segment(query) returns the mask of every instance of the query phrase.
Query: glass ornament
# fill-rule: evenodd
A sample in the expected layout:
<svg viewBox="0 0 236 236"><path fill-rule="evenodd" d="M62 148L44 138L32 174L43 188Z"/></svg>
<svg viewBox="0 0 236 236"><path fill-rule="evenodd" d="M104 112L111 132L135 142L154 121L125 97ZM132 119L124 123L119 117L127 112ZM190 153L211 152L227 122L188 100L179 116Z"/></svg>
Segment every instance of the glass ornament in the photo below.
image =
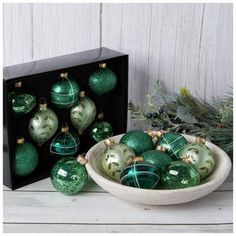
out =
<svg viewBox="0 0 236 236"><path fill-rule="evenodd" d="M78 135L71 132L69 132L69 128L67 125L63 125L65 126L62 126L60 131L55 137L52 141L50 145L50 152L52 155L61 156L72 156L78 152L79 148L80 141Z"/></svg>
<svg viewBox="0 0 236 236"><path fill-rule="evenodd" d="M79 94L80 89L78 83L73 79L69 77L68 73L60 73L59 78L59 80L55 83L53 84L50 92L51 98L51 102L57 106L57 107L62 109L71 107L74 103L78 100Z"/></svg>
<svg viewBox="0 0 236 236"><path fill-rule="evenodd" d="M100 63L98 69L90 75L89 80L89 86L92 91L98 95L101 95L109 92L114 89L117 83L117 77L115 73L111 70L108 68L106 63Z"/></svg>
<svg viewBox="0 0 236 236"><path fill-rule="evenodd" d="M35 148L31 143L27 142L25 142L24 138L18 138L17 141L16 149L14 159L14 174L18 176L25 176L30 174L36 169L38 162L38 154Z"/></svg>
<svg viewBox="0 0 236 236"><path fill-rule="evenodd" d="M53 167L51 173L51 181L56 190L66 195L72 195L77 193L81 191L86 184L88 179L87 169L86 171L85 165L87 162L84 158L79 155L77 158L70 157L66 157L58 161Z"/></svg>
<svg viewBox="0 0 236 236"><path fill-rule="evenodd" d="M154 149L154 145L152 139L148 134L141 130L132 130L134 131L130 131L123 135L121 139L120 138L120 143L122 143L128 146L139 156L146 151L152 150Z"/></svg>
<svg viewBox="0 0 236 236"><path fill-rule="evenodd" d="M9 93L8 97L9 105L10 103L10 108L13 113L16 117L19 117L30 112L35 106L36 104L36 99L35 95L31 91L24 88L23 89L22 82L20 81L14 84L15 89Z"/></svg>
<svg viewBox="0 0 236 236"><path fill-rule="evenodd" d="M198 171L190 164L182 161L173 161L167 168L164 174L161 175L161 187L165 189L175 189L191 187L195 186L200 184L200 175Z"/></svg>
<svg viewBox="0 0 236 236"><path fill-rule="evenodd" d="M123 144L117 143L116 143L108 138L104 143L105 143L106 147L102 155L102 167L106 175L115 180L118 181L120 180L120 174L122 169L132 163L135 156L135 153L127 146Z"/></svg>
<svg viewBox="0 0 236 236"><path fill-rule="evenodd" d="M102 112L101 111L98 115L98 121L92 126L90 135L94 141L99 142L112 136L113 134L113 129L109 122L103 121L104 115L104 113Z"/></svg>
<svg viewBox="0 0 236 236"><path fill-rule="evenodd" d="M39 109L33 116L30 120L28 129L31 136L33 140L37 142L39 146L40 146L48 140L56 133L58 126L58 119L55 113L49 108L47 106L46 100L43 98L40 99Z"/></svg>
<svg viewBox="0 0 236 236"><path fill-rule="evenodd" d="M71 121L74 126L78 131L80 135L81 135L88 126L92 123L95 118L96 114L96 108L95 104L89 97L85 96L85 92L83 91L81 91L79 100L73 105L71 109L70 114Z"/></svg>

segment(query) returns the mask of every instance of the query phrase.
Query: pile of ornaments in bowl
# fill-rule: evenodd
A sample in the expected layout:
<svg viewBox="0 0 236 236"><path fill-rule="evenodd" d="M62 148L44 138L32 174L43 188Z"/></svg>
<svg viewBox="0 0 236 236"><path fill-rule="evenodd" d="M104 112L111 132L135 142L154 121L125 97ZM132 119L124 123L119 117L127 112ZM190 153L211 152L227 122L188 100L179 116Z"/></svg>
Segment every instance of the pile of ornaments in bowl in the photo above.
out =
<svg viewBox="0 0 236 236"><path fill-rule="evenodd" d="M215 163L212 151L205 145L205 139L197 137L195 143L188 143L184 136L178 133L161 131L152 131L150 130L146 132L139 130L134 130L128 132L122 136L119 143L115 143L112 139L106 139L104 143L106 146L102 154L101 163L104 174L115 181L127 186L132 187L148 189L176 189L192 187L200 184L201 180L208 176L214 169Z"/></svg>

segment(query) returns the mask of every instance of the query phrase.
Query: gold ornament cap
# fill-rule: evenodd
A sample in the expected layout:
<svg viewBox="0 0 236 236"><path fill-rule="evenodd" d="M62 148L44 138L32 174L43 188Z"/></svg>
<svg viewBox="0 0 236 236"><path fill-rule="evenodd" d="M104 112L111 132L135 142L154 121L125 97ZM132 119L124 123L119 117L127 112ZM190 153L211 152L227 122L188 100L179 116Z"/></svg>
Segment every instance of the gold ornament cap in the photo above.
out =
<svg viewBox="0 0 236 236"><path fill-rule="evenodd" d="M68 78L68 72L62 72L61 74L60 72L60 76L59 74L60 78Z"/></svg>
<svg viewBox="0 0 236 236"><path fill-rule="evenodd" d="M61 128L61 132L66 133L69 131L69 128L67 124L63 125Z"/></svg>
<svg viewBox="0 0 236 236"><path fill-rule="evenodd" d="M98 119L101 120L105 119L104 118L104 113L102 112L101 111L98 115Z"/></svg>
<svg viewBox="0 0 236 236"><path fill-rule="evenodd" d="M205 144L206 143L206 139L202 137L196 137L196 143L201 144Z"/></svg>
<svg viewBox="0 0 236 236"><path fill-rule="evenodd" d="M99 68L106 68L107 66L107 64L105 63L99 63Z"/></svg>
<svg viewBox="0 0 236 236"><path fill-rule="evenodd" d="M14 86L16 87L14 88L21 88L22 86L22 82L20 81L16 82L15 82Z"/></svg>
<svg viewBox="0 0 236 236"><path fill-rule="evenodd" d="M86 165L88 162L87 158L86 160L84 156L85 155L78 155L76 158L77 162L82 165Z"/></svg>
<svg viewBox="0 0 236 236"><path fill-rule="evenodd" d="M85 91L80 91L80 95L79 93L80 98L86 97L85 96Z"/></svg>
<svg viewBox="0 0 236 236"><path fill-rule="evenodd" d="M148 129L147 132L148 135L152 137L152 139L156 137L158 138L162 136L163 134L167 133L167 132L163 130L153 131L152 129Z"/></svg>
<svg viewBox="0 0 236 236"><path fill-rule="evenodd" d="M47 103L45 98L43 97L41 97L39 101L39 108L42 109L46 109L47 107Z"/></svg>
<svg viewBox="0 0 236 236"><path fill-rule="evenodd" d="M133 162L140 162L144 161L144 158L140 156L141 157L137 156L139 157L134 157L133 160Z"/></svg>
<svg viewBox="0 0 236 236"><path fill-rule="evenodd" d="M167 151L168 150L164 147L160 145L159 144L156 148L156 150L163 152Z"/></svg>
<svg viewBox="0 0 236 236"><path fill-rule="evenodd" d="M115 144L115 141L111 139L106 139L104 142L104 143L107 147L111 145L111 144Z"/></svg>
<svg viewBox="0 0 236 236"><path fill-rule="evenodd" d="M24 144L25 142L25 141L24 137L19 137L21 138L17 138L17 144Z"/></svg>
<svg viewBox="0 0 236 236"><path fill-rule="evenodd" d="M185 162L186 163L192 163L192 157L190 156L186 156L188 155L180 157L181 161Z"/></svg>

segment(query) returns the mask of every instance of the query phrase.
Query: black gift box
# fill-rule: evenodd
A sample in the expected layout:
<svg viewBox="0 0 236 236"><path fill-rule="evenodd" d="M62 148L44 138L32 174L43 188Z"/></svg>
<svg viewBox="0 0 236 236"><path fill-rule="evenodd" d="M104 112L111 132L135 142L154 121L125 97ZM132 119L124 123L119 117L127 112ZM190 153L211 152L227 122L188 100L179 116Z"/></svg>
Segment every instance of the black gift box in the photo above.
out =
<svg viewBox="0 0 236 236"><path fill-rule="evenodd" d="M128 55L123 53L106 48L99 48L91 50L36 61L4 67L3 72L4 77L3 84L3 92L4 96L3 105L3 161L4 174L3 179L5 185L12 189L15 189L34 182L49 176L53 165L59 158L50 156L49 146L54 136L40 147L32 140L28 132L29 121L32 116L38 109L39 99L42 97L46 98L49 107L57 114L59 121L59 126L64 120L68 123L71 130L76 131L70 121L70 108L66 110L56 108L50 101L50 90L52 85L56 80L60 72L68 72L78 83L81 89L86 91L86 95L90 97L95 102L98 112L102 110L105 115L105 120L111 123L113 127L113 131L114 135L126 132L127 120L128 79ZM24 136L26 140L32 143L37 149L39 156L39 162L35 171L29 175L24 177L15 176L13 172L13 162L17 138L20 134ZM36 94L37 104L33 110L21 118L15 118L10 111L8 100L8 95L10 91L14 89L14 85L16 81L21 81ZM96 70L100 62L107 63L108 68L114 71L117 76L117 84L114 90L106 94L99 96L92 92L88 86L88 79L91 73ZM85 153L94 143L89 136L89 127L80 137L80 149L79 153Z"/></svg>

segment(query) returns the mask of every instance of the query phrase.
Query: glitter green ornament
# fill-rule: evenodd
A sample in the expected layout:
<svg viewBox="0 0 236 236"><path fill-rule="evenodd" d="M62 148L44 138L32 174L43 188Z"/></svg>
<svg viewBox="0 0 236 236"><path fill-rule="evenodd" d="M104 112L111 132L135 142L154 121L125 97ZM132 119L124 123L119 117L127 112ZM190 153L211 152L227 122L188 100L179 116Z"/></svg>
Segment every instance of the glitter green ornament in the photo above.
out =
<svg viewBox="0 0 236 236"><path fill-rule="evenodd" d="M51 173L51 179L52 183L56 190L66 195L72 195L77 193L81 191L86 184L88 179L88 175L86 170L85 165L88 162L80 154L77 158L69 157L64 158L58 161L53 167Z"/></svg>
<svg viewBox="0 0 236 236"><path fill-rule="evenodd" d="M100 63L98 69L90 75L89 80L89 85L90 89L98 95L101 95L109 92L114 89L117 83L117 78L115 73L111 70L107 68L107 64L105 63Z"/></svg>
<svg viewBox="0 0 236 236"><path fill-rule="evenodd" d="M46 100L43 98L40 99L39 109L33 116L30 121L28 129L31 136L33 140L37 142L39 146L41 146L55 134L58 127L58 119L55 113L50 109L47 106Z"/></svg>
<svg viewBox="0 0 236 236"><path fill-rule="evenodd" d="M88 126L92 123L95 118L96 114L96 108L95 104L89 97L85 96L85 91L81 91L79 100L73 105L71 109L70 114L71 121L74 126L78 131L80 135L81 135Z"/></svg>
<svg viewBox="0 0 236 236"><path fill-rule="evenodd" d="M18 140L17 138L17 143L15 155L14 160L14 174L18 176L25 176L30 174L36 169L38 162L38 154L35 148L31 143L27 142L25 142L24 138L19 138Z"/></svg>
<svg viewBox="0 0 236 236"><path fill-rule="evenodd" d="M75 80L69 77L68 73L60 73L59 78L59 80L55 83L53 85L50 92L51 98L51 102L57 106L57 107L62 109L71 107L78 99L80 90L79 86Z"/></svg>
<svg viewBox="0 0 236 236"><path fill-rule="evenodd" d="M137 156L139 156L146 151L152 150L154 149L154 145L151 136L141 130L135 130L127 132L125 135L123 135L120 141L120 143L122 143L128 146L135 152Z"/></svg>
<svg viewBox="0 0 236 236"><path fill-rule="evenodd" d="M169 165L164 174L162 174L161 179L161 187L165 189L175 189L191 187L195 186L200 184L200 175L198 171L190 164L182 161L174 161Z"/></svg>
<svg viewBox="0 0 236 236"><path fill-rule="evenodd" d="M16 82L14 86L15 88L15 90L10 92L8 96L8 100L10 105L10 108L13 113L16 117L19 117L30 112L35 106L36 104L36 98L34 94L29 90L23 88L22 86L22 82L20 81L18 82Z"/></svg>
<svg viewBox="0 0 236 236"><path fill-rule="evenodd" d="M113 129L109 122L103 121L104 115L103 111L98 114L98 121L92 126L90 135L95 142L99 142L112 136L113 134Z"/></svg>
<svg viewBox="0 0 236 236"><path fill-rule="evenodd" d="M111 178L117 181L121 180L120 179L120 174L123 168L127 166L133 162L133 158L135 157L135 153L127 146L123 144L117 143L110 139L106 139L104 143L105 143L106 147L103 154L102 155L102 167L105 174Z"/></svg>

